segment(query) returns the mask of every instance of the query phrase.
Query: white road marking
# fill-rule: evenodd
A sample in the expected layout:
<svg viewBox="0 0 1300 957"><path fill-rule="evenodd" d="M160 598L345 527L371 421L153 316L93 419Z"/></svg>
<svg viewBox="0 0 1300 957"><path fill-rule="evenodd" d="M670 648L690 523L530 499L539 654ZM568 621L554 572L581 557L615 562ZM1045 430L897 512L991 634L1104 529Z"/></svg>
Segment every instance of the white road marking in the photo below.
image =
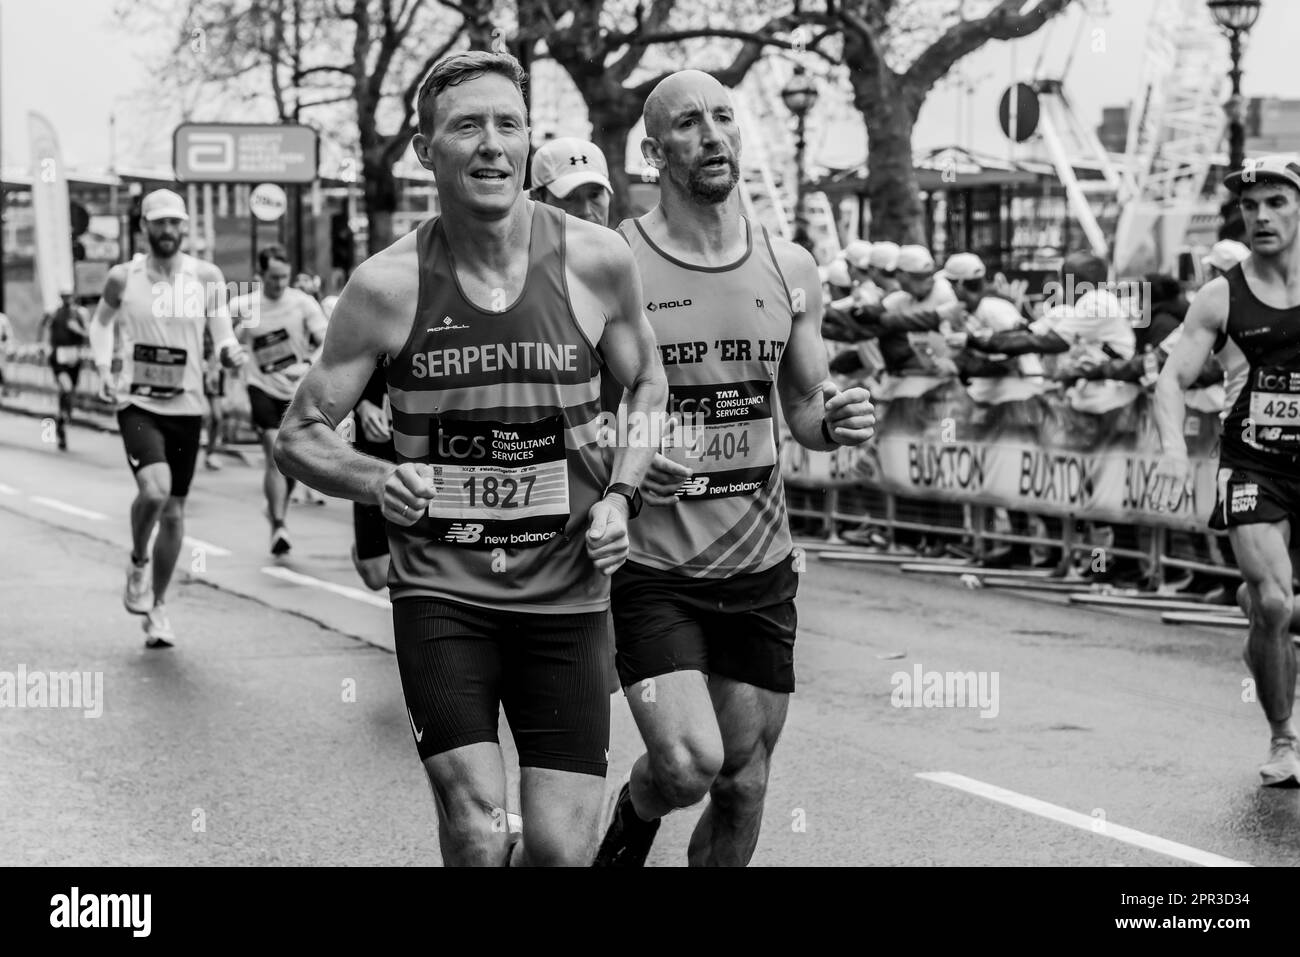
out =
<svg viewBox="0 0 1300 957"><path fill-rule="evenodd" d="M215 557L229 557L232 553L228 550L208 542L189 536L185 536L184 543L194 548L200 549L206 553Z"/></svg>
<svg viewBox="0 0 1300 957"><path fill-rule="evenodd" d="M949 772L921 772L917 777L951 787L1077 828L1202 866L1241 867L1253 866L1248 863L1227 858L1074 811L962 775Z"/></svg>
<svg viewBox="0 0 1300 957"><path fill-rule="evenodd" d="M318 588L338 595L386 609L391 609L391 603L387 600L360 589L340 585L278 567L263 567L262 573L296 584Z"/></svg>
<svg viewBox="0 0 1300 957"><path fill-rule="evenodd" d="M101 521L107 520L108 516L100 513L85 509L56 500L39 496L32 496L30 500L35 503L82 518Z"/></svg>
<svg viewBox="0 0 1300 957"><path fill-rule="evenodd" d="M20 494L18 489L6 485L0 484L0 494L15 495Z"/></svg>

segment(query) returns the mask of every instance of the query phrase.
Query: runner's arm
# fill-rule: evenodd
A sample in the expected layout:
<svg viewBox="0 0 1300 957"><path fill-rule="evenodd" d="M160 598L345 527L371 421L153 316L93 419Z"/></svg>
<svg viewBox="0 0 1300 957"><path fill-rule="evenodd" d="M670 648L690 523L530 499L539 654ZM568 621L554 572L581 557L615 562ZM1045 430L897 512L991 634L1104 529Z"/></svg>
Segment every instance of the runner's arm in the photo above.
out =
<svg viewBox="0 0 1300 957"><path fill-rule="evenodd" d="M344 288L330 322L319 363L314 364L299 385L283 421L273 455L281 472L325 494L371 505L382 501L384 485L394 465L358 452L339 435L335 428L358 403L380 357L394 351L389 339L401 340L405 337L394 329L409 329L415 297L393 262L375 258L362 264Z"/></svg>
<svg viewBox="0 0 1300 957"><path fill-rule="evenodd" d="M200 269L200 277L209 291L207 306L207 329L213 343L214 354L226 365L226 358L224 354L231 350L239 350L239 343L234 334L229 305L225 296L224 276L217 266L205 262Z"/></svg>
<svg viewBox="0 0 1300 957"><path fill-rule="evenodd" d="M125 287L125 271L119 266L114 266L109 272L103 292L97 306L88 331L94 364L102 376L107 376L112 364L114 345L114 326L121 304L121 297Z"/></svg>
<svg viewBox="0 0 1300 957"><path fill-rule="evenodd" d="M328 324L323 311L320 306L312 296L306 296L304 307L306 311L305 324L309 342L314 348L312 354L306 358L313 366L320 361Z"/></svg>
<svg viewBox="0 0 1300 957"><path fill-rule="evenodd" d="M1229 296L1227 281L1219 277L1200 290L1189 308L1183 324L1183 331L1156 383L1154 410L1162 447L1166 455L1185 457L1187 453L1183 431L1186 412L1184 395L1201 373L1226 322Z"/></svg>
<svg viewBox="0 0 1300 957"><path fill-rule="evenodd" d="M597 248L603 274L597 287L606 290L606 322L598 347L611 373L626 388L629 421L650 421L651 417L665 411L668 399L668 385L652 326L642 310L642 286L630 249L622 242L603 244ZM616 448L609 483L624 483L639 488L658 449L654 444L644 443L645 447L631 448L620 442Z"/></svg>
<svg viewBox="0 0 1300 957"><path fill-rule="evenodd" d="M823 309L822 291L815 262L807 250L785 241L775 241L774 246L795 310L793 317L790 336L781 358L777 389L787 426L797 441L806 448L824 451L855 442L827 441L826 432L830 428L827 404L829 396L840 391L830 378L825 347L820 335ZM838 412L853 404L852 417L844 417L837 427L858 431L871 428L866 418L873 422L866 390L854 387L843 394L852 398L836 407ZM845 431L845 438L855 438ZM833 430L832 439L840 433ZM857 437L865 442L866 435Z"/></svg>

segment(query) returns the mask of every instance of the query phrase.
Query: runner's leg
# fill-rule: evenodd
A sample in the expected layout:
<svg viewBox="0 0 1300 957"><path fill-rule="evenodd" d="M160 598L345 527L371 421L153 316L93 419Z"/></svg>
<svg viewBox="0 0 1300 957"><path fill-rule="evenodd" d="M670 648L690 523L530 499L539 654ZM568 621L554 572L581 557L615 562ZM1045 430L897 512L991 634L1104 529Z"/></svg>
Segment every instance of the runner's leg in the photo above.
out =
<svg viewBox="0 0 1300 957"><path fill-rule="evenodd" d="M432 787L438 814L440 845L444 866L505 866L510 848L510 838L506 813L506 777L500 745L493 741L471 744L433 755L423 762Z"/></svg>
<svg viewBox="0 0 1300 957"><path fill-rule="evenodd" d="M261 442L265 456L265 463L263 489L272 523L274 527L284 524L288 500L295 484L292 480L286 478L279 470L274 461L273 451L279 429L262 429Z"/></svg>
<svg viewBox="0 0 1300 957"><path fill-rule="evenodd" d="M759 836L772 755L787 716L789 695L759 688L714 674L708 684L724 746L723 764L709 791L710 801L693 832L688 851L690 866L746 866L751 859Z"/></svg>
<svg viewBox="0 0 1300 957"><path fill-rule="evenodd" d="M602 776L535 767L521 767L521 814L524 824L524 834L513 853L511 866L589 866L595 853L606 779Z"/></svg>
<svg viewBox="0 0 1300 957"><path fill-rule="evenodd" d="M131 508L131 522L133 545L132 557L141 564L145 561L151 538L171 495L171 470L165 461L142 466L135 474L138 491Z"/></svg>
<svg viewBox="0 0 1300 957"><path fill-rule="evenodd" d="M153 584L155 605L165 604L165 594L171 580L181 549L184 536L184 515L185 497L168 496L158 523L158 533L154 543L153 556Z"/></svg>
<svg viewBox="0 0 1300 957"><path fill-rule="evenodd" d="M628 704L648 750L634 762L631 774L630 795L637 816L646 821L659 818L673 810L694 805L705 796L723 764L723 743L705 675L698 671L679 671L645 679L625 689Z"/></svg>
<svg viewBox="0 0 1300 957"><path fill-rule="evenodd" d="M1249 593L1250 629L1243 657L1255 681L1257 695L1275 736L1296 736L1291 720L1295 694L1296 654L1288 633L1293 613L1292 570L1289 552L1289 525L1285 522L1237 525L1229 530L1230 541Z"/></svg>

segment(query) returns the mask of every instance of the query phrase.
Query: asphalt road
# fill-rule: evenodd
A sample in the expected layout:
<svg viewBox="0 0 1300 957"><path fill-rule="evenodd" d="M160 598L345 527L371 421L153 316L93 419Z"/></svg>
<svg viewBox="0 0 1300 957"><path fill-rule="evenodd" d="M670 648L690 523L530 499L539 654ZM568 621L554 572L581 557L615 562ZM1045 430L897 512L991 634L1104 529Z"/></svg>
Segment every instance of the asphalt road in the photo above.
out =
<svg viewBox="0 0 1300 957"><path fill-rule="evenodd" d="M102 672L101 716L74 709L0 706L0 865L311 864L430 864L439 862L433 806L402 704L385 599L365 591L349 565L350 505L292 506L293 554L286 562L269 557L257 458L198 475L190 502L187 547L169 605L179 644L172 651L146 651L138 619L124 614L120 602L133 485L116 435L75 429L70 453L58 453L39 419L0 412L0 673ZM1259 707L1243 693L1242 631L1162 625L1145 612L1071 608L1061 596L966 590L952 577L906 575L892 568L831 564L810 556L801 583L797 689L777 754L756 865L1294 865L1300 863L1300 791L1263 791L1256 783L1269 735ZM964 707L904 692L900 677L973 671L987 696ZM639 738L621 695L613 700L610 787L640 752ZM681 866L698 807L668 817L649 862Z"/></svg>

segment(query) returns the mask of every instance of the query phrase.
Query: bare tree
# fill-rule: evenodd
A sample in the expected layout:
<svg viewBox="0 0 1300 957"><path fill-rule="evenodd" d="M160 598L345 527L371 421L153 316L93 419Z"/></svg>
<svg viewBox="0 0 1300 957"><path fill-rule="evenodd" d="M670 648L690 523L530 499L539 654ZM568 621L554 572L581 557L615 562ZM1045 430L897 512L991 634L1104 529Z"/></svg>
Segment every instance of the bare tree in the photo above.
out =
<svg viewBox="0 0 1300 957"><path fill-rule="evenodd" d="M995 0L982 16L967 17L964 11L970 0L951 0L945 10L908 0L829 0L823 12L808 15L809 20L834 29L842 36L843 61L848 67L855 105L865 119L869 141L867 188L871 205L873 233L904 242L924 242L922 211L912 155L912 132L923 102L934 86L956 63L991 40L1009 40L1030 35L1067 7L1073 0L1042 0L1025 12L1027 0ZM927 43L923 35L937 31L937 37ZM903 59L911 59L905 69L897 64Z"/></svg>
<svg viewBox="0 0 1300 957"><path fill-rule="evenodd" d="M230 119L233 105L270 101L276 120L310 122L360 157L371 253L383 248L393 240L392 217L397 208L398 190L394 169L416 129L414 94L431 65L459 44L464 33L481 36L487 19L464 17L450 5L423 0L192 0L179 21L167 0L121 8L128 25L150 23L170 16L176 39L163 69L191 99L188 119L219 109L222 113L201 118ZM350 107L353 123L342 123ZM206 100L199 90L218 94Z"/></svg>

